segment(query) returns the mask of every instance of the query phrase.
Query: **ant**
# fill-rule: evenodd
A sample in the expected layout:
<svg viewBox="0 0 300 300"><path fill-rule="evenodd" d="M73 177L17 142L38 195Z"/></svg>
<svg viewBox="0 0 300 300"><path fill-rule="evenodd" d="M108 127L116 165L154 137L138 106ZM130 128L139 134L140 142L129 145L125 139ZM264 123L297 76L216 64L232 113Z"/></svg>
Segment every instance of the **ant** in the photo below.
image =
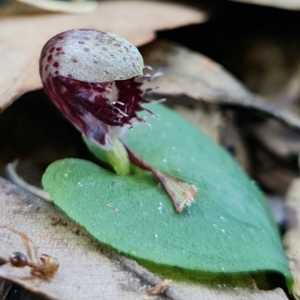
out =
<svg viewBox="0 0 300 300"><path fill-rule="evenodd" d="M43 254L38 258L37 250L32 240L23 233L9 226L4 225L0 227L8 230L19 236L23 241L27 252L27 256L21 252L15 252L10 255L9 260L12 266L20 268L27 266L31 268L30 273L33 276L42 278L47 279L54 277L58 269L59 265L57 259L47 254ZM34 251L34 260L32 255L31 250L30 243ZM35 263L34 261L35 258Z"/></svg>

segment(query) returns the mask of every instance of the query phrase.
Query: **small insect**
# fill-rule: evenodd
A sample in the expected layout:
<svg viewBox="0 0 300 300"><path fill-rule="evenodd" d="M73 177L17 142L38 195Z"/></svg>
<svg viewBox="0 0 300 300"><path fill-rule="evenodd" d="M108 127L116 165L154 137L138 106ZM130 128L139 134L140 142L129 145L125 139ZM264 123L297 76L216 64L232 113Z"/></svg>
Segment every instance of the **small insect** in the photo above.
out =
<svg viewBox="0 0 300 300"><path fill-rule="evenodd" d="M27 255L21 252L15 252L10 255L9 260L12 266L20 268L27 266L31 269L30 272L31 275L43 279L49 279L54 277L59 267L58 262L56 258L47 254L42 254L38 257L37 249L32 240L23 233L9 226L4 225L0 227L8 230L12 232L20 237L24 243L26 249Z"/></svg>

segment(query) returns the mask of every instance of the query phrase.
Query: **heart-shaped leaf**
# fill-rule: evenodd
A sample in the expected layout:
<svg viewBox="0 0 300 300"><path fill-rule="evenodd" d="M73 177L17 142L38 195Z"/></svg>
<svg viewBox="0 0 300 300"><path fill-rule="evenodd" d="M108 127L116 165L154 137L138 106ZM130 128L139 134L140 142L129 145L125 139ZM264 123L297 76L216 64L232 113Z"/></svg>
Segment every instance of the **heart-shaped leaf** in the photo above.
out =
<svg viewBox="0 0 300 300"><path fill-rule="evenodd" d="M101 242L114 248L120 252L140 260L171 267L175 266L188 270L220 273L251 272L270 270L281 272L285 276L290 288L293 281L286 260L276 227L263 196L256 186L226 152L189 123L175 113L161 105L151 105L151 109L160 119L148 119L152 127L140 126L130 130L124 141L136 154L156 168L165 173L185 180L195 185L200 191L191 207L187 208L180 214L176 213L169 198L152 174L143 170L135 175L119 176L90 162L78 159L67 159L55 162L48 168L43 178L43 185L57 205Z"/></svg>

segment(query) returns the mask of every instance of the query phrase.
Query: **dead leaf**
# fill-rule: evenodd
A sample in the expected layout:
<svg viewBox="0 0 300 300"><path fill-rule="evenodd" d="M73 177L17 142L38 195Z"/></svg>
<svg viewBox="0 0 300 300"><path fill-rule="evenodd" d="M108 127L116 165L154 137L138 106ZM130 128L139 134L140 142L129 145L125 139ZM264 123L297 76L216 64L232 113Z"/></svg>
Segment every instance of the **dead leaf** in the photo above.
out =
<svg viewBox="0 0 300 300"><path fill-rule="evenodd" d="M300 60L298 60L296 69L293 74L289 79L283 91L281 91L281 95L278 98L277 105L286 108L291 109L298 110L300 99Z"/></svg>
<svg viewBox="0 0 300 300"><path fill-rule="evenodd" d="M148 294L151 295L156 295L163 294L165 291L169 286L172 281L173 280L165 280L162 282L157 284L148 290Z"/></svg>
<svg viewBox="0 0 300 300"><path fill-rule="evenodd" d="M20 96L28 91L37 89L42 87L38 72L38 62L41 50L44 44L52 37L60 32L74 28L91 28L114 33L128 40L132 43L138 46L148 42L155 38L155 30L169 29L175 27L196 23L200 23L206 21L206 14L200 10L180 4L158 1L104 1L99 3L98 7L93 13L82 15L65 15L59 14L39 15L35 15L4 18L0 20L0 26L1 30L0 35L0 62L1 66L0 73L0 109L4 109Z"/></svg>
<svg viewBox="0 0 300 300"><path fill-rule="evenodd" d="M284 161L278 159L274 159L274 155L270 154L267 150L261 147L257 146L254 152L256 164L253 167L253 178L266 190L274 194L285 196L288 188L294 179L298 178L298 173L296 169L292 164L290 165Z"/></svg>
<svg viewBox="0 0 300 300"><path fill-rule="evenodd" d="M287 105L291 105L292 99L291 99L297 92L297 88L294 87L299 85L299 79L295 81L291 78L293 75L297 75L297 66L299 59L296 54L294 59L288 59L292 57L293 49L299 49L299 41L291 38L287 42L286 37L279 37L275 38L262 33L248 38L246 43L241 65L242 73L241 75L246 86L274 104L279 109L286 108Z"/></svg>
<svg viewBox="0 0 300 300"><path fill-rule="evenodd" d="M278 110L267 102L263 98L253 94L240 82L230 74L220 65L203 55L171 42L161 40L157 40L148 45L144 46L141 50L146 63L151 66L157 71L163 73L163 76L158 77L156 80L147 84L147 88L153 88L152 94L157 94L161 97L169 95L174 96L185 95L193 99L229 106L237 106L261 112L267 116L271 116L296 129L300 129L300 119L288 111Z"/></svg>
<svg viewBox="0 0 300 300"><path fill-rule="evenodd" d="M236 120L238 113L232 109L228 109L223 112L223 122L219 125L220 139L220 143L237 161L244 169L248 174L252 174L252 167L251 160L249 154L249 150L246 145L244 137L239 127L236 123Z"/></svg>
<svg viewBox="0 0 300 300"><path fill-rule="evenodd" d="M0 4L0 17L10 17L11 15L30 14L38 14L48 12L53 12L76 13L89 13L93 11L97 8L97 2L91 0L83 2L68 2L57 0L11 0Z"/></svg>
<svg viewBox="0 0 300 300"><path fill-rule="evenodd" d="M266 6L278 7L279 8L294 10L299 10L300 8L300 4L299 0L230 0L232 1L245 3L261 5Z"/></svg>
<svg viewBox="0 0 300 300"><path fill-rule="evenodd" d="M42 10L57 12L72 13L88 13L94 11L97 7L97 3L98 2L94 1L70 2L53 0L16 0L19 2L38 8Z"/></svg>
<svg viewBox="0 0 300 300"><path fill-rule="evenodd" d="M269 120L265 122L257 125L253 129L255 136L259 141L265 147L272 153L283 159L287 159L300 153L300 135L299 131L292 130L291 128L285 127L281 124L274 120Z"/></svg>
<svg viewBox="0 0 300 300"><path fill-rule="evenodd" d="M194 99L201 99L208 102L217 103L221 102L226 103L250 105L253 101L254 96L235 78L226 71L223 67L204 55L190 50L184 47L174 43L162 40L158 40L141 48L141 53L143 54L145 62L163 75L159 77L154 81L147 84L151 87L159 87L159 89L152 91L155 93L169 95L185 95Z"/></svg>
<svg viewBox="0 0 300 300"><path fill-rule="evenodd" d="M300 234L300 179L294 180L289 189L287 196L287 203L289 211L289 215L288 218L290 221L289 227L284 237L284 243L286 247L286 252L289 262L289 266L292 273L295 281L294 288L293 292L296 299L300 299L300 242L299 238Z"/></svg>

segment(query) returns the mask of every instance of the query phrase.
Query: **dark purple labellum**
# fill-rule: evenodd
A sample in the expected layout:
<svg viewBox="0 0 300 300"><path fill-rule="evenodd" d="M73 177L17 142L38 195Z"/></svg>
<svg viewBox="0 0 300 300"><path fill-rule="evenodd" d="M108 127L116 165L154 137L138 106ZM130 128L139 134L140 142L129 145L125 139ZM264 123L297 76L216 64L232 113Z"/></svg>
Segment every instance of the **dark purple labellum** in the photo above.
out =
<svg viewBox="0 0 300 300"><path fill-rule="evenodd" d="M80 107L80 111L76 112L80 114L82 110L85 110L92 114L95 118L111 126L122 126L126 124L130 125L133 118L139 119L136 112L144 110L143 109L140 104L147 102L142 96L142 91L139 89L142 83L138 82L133 78L127 80L98 83L89 83L76 80L75 79L58 76L55 79L56 85L60 93L71 110L73 110ZM77 103L76 108L72 108L72 103Z"/></svg>

